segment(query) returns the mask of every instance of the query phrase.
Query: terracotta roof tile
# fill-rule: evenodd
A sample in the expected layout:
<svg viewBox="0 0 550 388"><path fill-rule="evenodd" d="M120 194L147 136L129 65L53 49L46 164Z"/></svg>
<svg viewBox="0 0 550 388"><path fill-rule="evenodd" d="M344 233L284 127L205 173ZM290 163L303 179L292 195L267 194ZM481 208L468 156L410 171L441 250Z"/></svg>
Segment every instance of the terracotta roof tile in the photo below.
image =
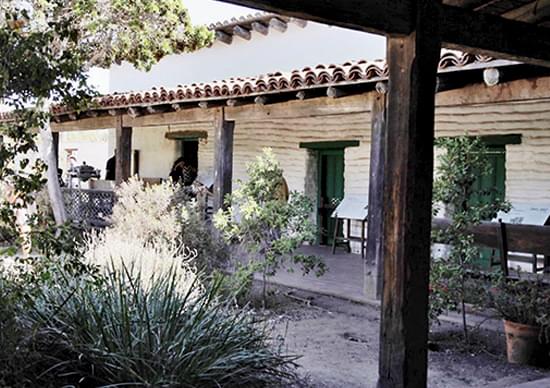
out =
<svg viewBox="0 0 550 388"><path fill-rule="evenodd" d="M388 69L385 61L374 61L360 60L358 61L349 61L341 65L329 64L322 64L312 67L306 67L288 72L274 72L255 77L241 77L207 83L182 85L170 90L162 87L140 92L116 93L99 97L95 100L101 109L127 108L133 106L157 105L172 103L196 102L202 100L247 97L263 94L297 91L317 87L325 87L341 84L357 84L388 79ZM494 63L502 65L502 61L497 61L491 58L453 51L444 51L439 64L439 71L457 71L481 65L487 67ZM56 106L51 109L57 116L69 112L65 106ZM506 64L514 64L505 60Z"/></svg>

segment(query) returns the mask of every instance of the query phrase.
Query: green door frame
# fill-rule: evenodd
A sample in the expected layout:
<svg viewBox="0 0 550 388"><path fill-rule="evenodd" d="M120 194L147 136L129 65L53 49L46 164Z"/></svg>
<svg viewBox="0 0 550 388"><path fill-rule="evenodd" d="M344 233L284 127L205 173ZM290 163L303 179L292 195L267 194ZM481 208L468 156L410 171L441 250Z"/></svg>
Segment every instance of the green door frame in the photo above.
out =
<svg viewBox="0 0 550 388"><path fill-rule="evenodd" d="M317 151L318 155L318 210L318 220L319 242L328 245L332 244L334 224L334 220L330 216L335 207L332 206L335 199L343 200L345 180L344 176L345 166L345 148L332 148L330 149L320 149ZM326 203L325 195L330 197L330 203ZM331 165L323 165L330 160Z"/></svg>

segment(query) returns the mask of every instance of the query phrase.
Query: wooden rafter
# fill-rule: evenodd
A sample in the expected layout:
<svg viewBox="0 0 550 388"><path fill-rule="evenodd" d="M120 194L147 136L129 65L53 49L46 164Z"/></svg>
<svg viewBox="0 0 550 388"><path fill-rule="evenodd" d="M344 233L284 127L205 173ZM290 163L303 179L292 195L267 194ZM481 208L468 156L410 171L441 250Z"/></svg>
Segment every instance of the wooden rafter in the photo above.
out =
<svg viewBox="0 0 550 388"><path fill-rule="evenodd" d="M483 53L539 65L550 66L550 28L538 26L534 24L507 19L503 17L446 4L441 4L438 11L442 27L443 46L454 48L465 48ZM299 18L307 19L353 29L386 35L407 34L413 30L416 21L414 17L415 1L411 0L382 1L378 0L341 0L337 2L325 0L321 1L317 0L217 0L231 3L258 8ZM467 4L456 1L450 4ZM468 6L475 6L472 1Z"/></svg>

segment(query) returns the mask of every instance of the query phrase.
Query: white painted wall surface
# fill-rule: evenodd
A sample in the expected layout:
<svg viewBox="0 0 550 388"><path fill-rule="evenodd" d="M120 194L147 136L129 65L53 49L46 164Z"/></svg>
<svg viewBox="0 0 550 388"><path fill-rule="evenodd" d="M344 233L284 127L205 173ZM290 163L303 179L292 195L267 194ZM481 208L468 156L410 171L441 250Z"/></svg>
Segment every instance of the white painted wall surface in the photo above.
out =
<svg viewBox="0 0 550 388"><path fill-rule="evenodd" d="M287 30L284 34L271 28L267 37L253 31L250 42L235 36L231 46L217 41L212 46L193 53L169 56L163 59L148 72L138 71L128 63L112 67L109 76L109 91L114 92L145 90L155 86L174 87L179 85L214 81L233 77L254 76L276 71L287 71L323 63L339 64L350 60L365 59L379 59L385 57L385 37L309 22L304 29L290 22Z"/></svg>

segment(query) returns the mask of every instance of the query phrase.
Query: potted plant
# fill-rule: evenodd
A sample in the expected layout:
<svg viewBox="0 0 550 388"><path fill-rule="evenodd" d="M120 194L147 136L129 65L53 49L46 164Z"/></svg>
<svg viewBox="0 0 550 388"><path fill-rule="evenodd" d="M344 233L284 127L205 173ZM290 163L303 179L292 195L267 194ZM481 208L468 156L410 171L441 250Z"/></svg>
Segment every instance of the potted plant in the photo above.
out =
<svg viewBox="0 0 550 388"><path fill-rule="evenodd" d="M550 318L547 314L550 310L550 290L549 285L544 283L541 277L526 279L521 277L517 280L500 278L491 289L490 294L493 306L503 318L507 345L507 355L509 363L525 364L539 366L550 366L548 334L550 325Z"/></svg>

